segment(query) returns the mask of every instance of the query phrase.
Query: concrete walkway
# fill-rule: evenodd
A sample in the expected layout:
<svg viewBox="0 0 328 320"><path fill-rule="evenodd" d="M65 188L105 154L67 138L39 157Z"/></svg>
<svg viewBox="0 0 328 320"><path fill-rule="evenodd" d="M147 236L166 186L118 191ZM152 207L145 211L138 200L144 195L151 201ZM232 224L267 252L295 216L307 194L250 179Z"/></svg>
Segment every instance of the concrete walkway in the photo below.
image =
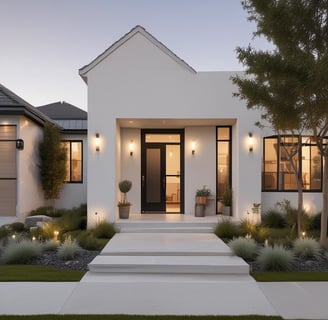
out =
<svg viewBox="0 0 328 320"><path fill-rule="evenodd" d="M109 242L100 255L90 265L89 270L80 282L49 283L41 282L0 282L0 314L17 315L44 314L102 314L211 315L244 315L248 314L271 315L279 315L286 319L328 319L327 295L328 289L328 282L266 283L258 283L249 276L248 267L243 260L232 255L229 249L222 241L212 234L194 233L179 234L171 233L119 233Z"/></svg>

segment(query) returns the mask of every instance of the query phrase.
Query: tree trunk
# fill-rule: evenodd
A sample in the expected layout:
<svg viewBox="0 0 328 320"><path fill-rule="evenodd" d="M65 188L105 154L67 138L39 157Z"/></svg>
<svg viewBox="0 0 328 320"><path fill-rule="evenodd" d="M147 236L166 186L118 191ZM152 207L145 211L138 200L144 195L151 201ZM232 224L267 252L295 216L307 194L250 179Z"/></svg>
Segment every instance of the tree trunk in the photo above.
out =
<svg viewBox="0 0 328 320"><path fill-rule="evenodd" d="M323 180L323 190L322 194L323 198L323 205L321 217L321 225L320 240L320 244L324 246L327 245L327 226L328 206L328 155L326 152L324 155Z"/></svg>
<svg viewBox="0 0 328 320"><path fill-rule="evenodd" d="M302 183L301 174L297 174L298 196L298 208L297 219L297 223L298 227L297 228L298 236L300 239L302 235L302 231L304 231L306 230L302 230L302 224L303 206L303 192L302 187L303 189Z"/></svg>

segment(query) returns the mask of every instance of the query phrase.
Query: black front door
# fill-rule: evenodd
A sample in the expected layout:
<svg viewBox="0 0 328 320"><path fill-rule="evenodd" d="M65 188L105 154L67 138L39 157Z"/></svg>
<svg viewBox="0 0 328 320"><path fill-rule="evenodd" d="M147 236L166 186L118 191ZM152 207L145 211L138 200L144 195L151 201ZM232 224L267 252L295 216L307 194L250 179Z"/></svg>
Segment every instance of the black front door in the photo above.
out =
<svg viewBox="0 0 328 320"><path fill-rule="evenodd" d="M183 130L174 131L163 130L159 131L149 130L142 130L142 149L141 192L142 197L141 202L141 209L143 213L149 212L160 213L183 213L183 165L182 152Z"/></svg>

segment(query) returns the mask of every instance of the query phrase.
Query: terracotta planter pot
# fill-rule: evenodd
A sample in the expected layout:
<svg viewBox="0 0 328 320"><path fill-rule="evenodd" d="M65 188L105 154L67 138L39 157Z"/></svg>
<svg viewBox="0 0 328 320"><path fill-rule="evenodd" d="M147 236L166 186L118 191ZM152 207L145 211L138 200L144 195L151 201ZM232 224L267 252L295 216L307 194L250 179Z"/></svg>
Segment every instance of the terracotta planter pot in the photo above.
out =
<svg viewBox="0 0 328 320"><path fill-rule="evenodd" d="M205 196L196 196L196 204L201 205L202 205L206 206L207 202L207 197Z"/></svg>

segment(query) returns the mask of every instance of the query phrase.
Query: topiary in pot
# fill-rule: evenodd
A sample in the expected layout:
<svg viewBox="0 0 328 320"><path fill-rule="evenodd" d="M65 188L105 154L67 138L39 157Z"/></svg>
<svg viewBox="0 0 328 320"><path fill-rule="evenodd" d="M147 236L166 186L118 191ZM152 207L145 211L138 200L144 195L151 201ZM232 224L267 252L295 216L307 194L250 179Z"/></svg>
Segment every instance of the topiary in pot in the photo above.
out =
<svg viewBox="0 0 328 320"><path fill-rule="evenodd" d="M131 190L132 186L132 182L128 180L123 180L119 182L119 190L120 190L122 194L121 201L120 200L118 204L119 210L119 215L120 219L128 219L129 217L129 212L131 204L131 203L127 201L127 192L129 192Z"/></svg>

